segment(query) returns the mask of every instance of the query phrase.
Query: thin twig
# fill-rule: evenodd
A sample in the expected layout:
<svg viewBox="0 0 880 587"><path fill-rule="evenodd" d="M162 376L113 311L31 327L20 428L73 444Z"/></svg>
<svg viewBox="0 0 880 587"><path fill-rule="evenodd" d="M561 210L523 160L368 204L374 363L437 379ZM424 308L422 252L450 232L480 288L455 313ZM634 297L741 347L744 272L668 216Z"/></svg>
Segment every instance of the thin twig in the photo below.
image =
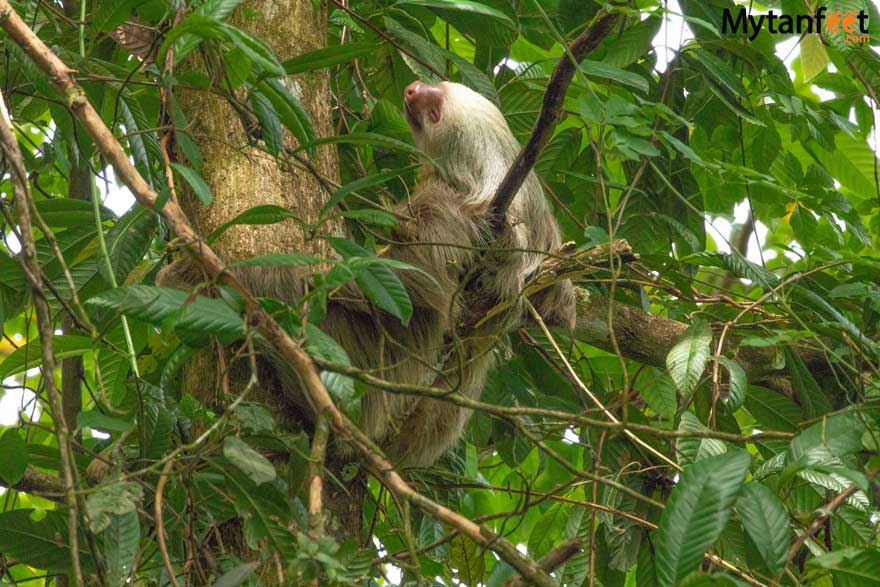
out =
<svg viewBox="0 0 880 587"><path fill-rule="evenodd" d="M70 551L72 578L76 586L84 585L79 556L77 485L69 430L64 415L60 392L55 382L55 370L56 364L53 349L54 327L48 302L44 292L42 275L36 253L36 246L30 211L31 200L28 181L21 153L3 97L0 92L0 144L11 169L11 181L21 233L21 262L31 289L40 339L43 379L55 431L62 468L66 504L68 508L68 536Z"/></svg>
<svg viewBox="0 0 880 587"><path fill-rule="evenodd" d="M575 384L605 415L613 424L622 424L618 418L591 392L574 370L565 355L559 347L550 331L539 314L531 304L527 302L528 309L540 327L565 367L569 377ZM642 440L624 425L622 432L635 443L657 457L677 471L683 470L678 464L662 453Z"/></svg>
<svg viewBox="0 0 880 587"><path fill-rule="evenodd" d="M174 587L180 587L167 549L163 521L163 492L171 469L175 462L174 460L168 460L162 470L157 483L155 493L154 507L155 525L158 545L162 558L165 569L170 580Z"/></svg>

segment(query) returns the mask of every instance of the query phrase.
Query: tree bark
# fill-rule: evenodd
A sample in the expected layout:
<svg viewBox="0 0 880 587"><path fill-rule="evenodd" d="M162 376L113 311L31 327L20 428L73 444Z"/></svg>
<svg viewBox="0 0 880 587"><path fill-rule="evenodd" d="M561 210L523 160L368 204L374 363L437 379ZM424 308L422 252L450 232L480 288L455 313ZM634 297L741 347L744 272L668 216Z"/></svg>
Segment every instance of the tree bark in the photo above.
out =
<svg viewBox="0 0 880 587"><path fill-rule="evenodd" d="M191 136L200 147L204 162L201 173L211 189L215 201L206 207L190 194L177 190L181 205L200 234L207 235L239 214L255 206L271 204L288 209L305 222L314 222L329 196L313 173L281 163L250 143L236 110L222 97L177 88L176 96L189 121ZM311 0L248 0L229 19L230 23L267 43L281 61L325 46L327 33L326 3L316 8ZM228 261L266 254L298 252L317 255L331 255L324 239L311 239L293 220L278 224L233 226L214 244L215 250ZM241 390L245 374L234 368L228 378L223 379L224 360L217 361L216 350L194 357L193 364L184 374L183 388L209 406L217 406L225 390ZM330 74L326 70L316 73L291 76L287 86L309 114L317 137L334 135L331 107ZM361 525L361 502L365 485L357 480L343 491L328 483L325 490L328 530L340 538L358 536ZM317 156L311 160L314 171L335 183L338 177L338 162L335 146L318 148ZM251 398L266 403L282 423L288 424L291 418L280 395L262 383ZM187 59L189 66L201 68L203 60L195 57ZM289 134L284 141L287 146L295 146L295 140ZM324 226L326 232L336 232L337 226ZM245 102L247 96L239 94L237 98Z"/></svg>
<svg viewBox="0 0 880 587"><path fill-rule="evenodd" d="M191 125L191 133L201 149L204 160L203 176L212 188L214 203L207 208L191 197L183 197L181 203L195 227L205 236L240 213L256 205L271 204L286 207L306 222L314 221L327 197L317 180L308 172L279 166L271 156L248 144L247 137L234 109L221 97L178 89L178 96ZM249 0L229 18L230 23L266 42L281 61L323 47L326 41L326 5L315 9L311 0ZM230 261L254 255L298 251L316 255L328 252L323 241L307 241L303 232L293 221L278 224L255 226L233 226L216 242L216 250ZM328 71L291 77L289 86L311 117L317 136L321 137L333 135ZM313 163L319 173L333 181L338 177L337 151L332 147L322 147Z"/></svg>

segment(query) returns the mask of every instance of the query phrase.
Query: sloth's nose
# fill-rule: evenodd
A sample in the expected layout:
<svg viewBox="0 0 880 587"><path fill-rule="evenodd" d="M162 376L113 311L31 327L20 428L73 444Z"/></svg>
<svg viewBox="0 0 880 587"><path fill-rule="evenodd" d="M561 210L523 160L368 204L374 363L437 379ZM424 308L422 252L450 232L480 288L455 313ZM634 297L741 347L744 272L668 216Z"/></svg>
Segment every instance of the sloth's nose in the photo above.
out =
<svg viewBox="0 0 880 587"><path fill-rule="evenodd" d="M424 86L422 82L418 81L414 81L406 87L404 93L405 99L410 100L417 96Z"/></svg>

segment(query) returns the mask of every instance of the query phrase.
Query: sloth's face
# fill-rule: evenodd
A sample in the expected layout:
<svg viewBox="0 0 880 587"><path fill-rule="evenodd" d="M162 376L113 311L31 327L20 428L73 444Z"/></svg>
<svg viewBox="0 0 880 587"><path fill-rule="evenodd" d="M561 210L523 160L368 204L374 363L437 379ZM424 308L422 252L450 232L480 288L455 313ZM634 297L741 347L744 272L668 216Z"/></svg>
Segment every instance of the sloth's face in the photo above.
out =
<svg viewBox="0 0 880 587"><path fill-rule="evenodd" d="M435 85L427 84L416 80L405 88L404 95L404 109L406 119L415 136L427 130L426 127L435 126L443 119L443 108L446 97L446 90L443 82Z"/></svg>

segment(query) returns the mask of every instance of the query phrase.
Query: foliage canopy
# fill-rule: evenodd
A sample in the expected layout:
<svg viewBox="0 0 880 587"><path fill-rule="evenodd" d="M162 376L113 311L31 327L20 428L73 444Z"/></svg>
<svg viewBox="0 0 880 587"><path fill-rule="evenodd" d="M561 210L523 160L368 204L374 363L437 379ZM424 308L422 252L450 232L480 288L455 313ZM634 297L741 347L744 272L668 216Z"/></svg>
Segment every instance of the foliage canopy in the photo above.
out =
<svg viewBox="0 0 880 587"><path fill-rule="evenodd" d="M877 484L880 425L880 181L875 153L880 87L880 14L868 0L828 2L829 9L867 11L871 34L859 44L838 33L802 36L788 67L775 45L794 36L722 34L722 10L738 8L728 0L682 1L680 16L662 2L642 0L617 7L624 18L578 69L554 135L535 164L567 238L583 248L625 238L640 259L579 278L586 299L574 338L558 347L540 328L511 333L481 400L495 409L476 410L463 442L434 467L409 476L417 491L502 535L536 561L574 539L583 547L552 570L559 585L880 585ZM168 232L153 210L112 208L122 198L109 170L47 76L6 36L0 84L24 157L33 196L37 253L55 322L54 355L83 369L64 370L82 397L83 409L70 411L80 492L79 557L88 581L107 585L169 585L167 558L181 585L271 585L280 572L291 585L503 585L516 574L505 560L369 481L360 536L342 543L308 528L309 435L284 429L268 408L240 396L215 411L175 386L176 376L200 347L239 345L248 332L239 297L225 291L213 299L155 287L155 275L170 251ZM163 198L171 197L171 183L209 207L214 199L200 146L188 133L190 122L173 97L177 88L220 95L234 103L253 145L286 164L303 166L320 149L339 149L339 178L310 233L321 236L335 219L344 218L352 236L328 240L338 256L328 259L297 252L240 260L241 265L317 267L311 307L320 308L329 291L353 279L375 306L406 323L414 310L403 286L374 250L395 220L388 205L407 198L421 161L400 108L401 91L413 79L459 81L496 102L522 143L533 129L548 77L570 41L604 8L589 0L330 0L326 48L296 56L275 56L267 42L244 31L255 8L240 0L98 0L62 3L20 0L12 6L68 66L142 174ZM9 158L4 159L0 201L4 214L0 247L0 398L21 398L18 416L0 430L0 480L7 489L0 514L0 584L17 584L71 573L68 518L59 502L61 460L43 378L39 339L14 216ZM335 136L320 136L285 76L330 72ZM264 305L306 337L308 352L325 361L346 363L344 350L320 330L320 310L305 315L267 299ZM265 205L252 208L206 238L213 243L228 226L301 222L296 211ZM356 418L362 385L347 376L324 372L323 381L344 412ZM217 526L237 516L251 557L218 544ZM116 34L124 24L146 32L152 43L128 44ZM811 4L786 0L767 5L788 14L805 14ZM694 36L677 47L678 29L661 26L679 16ZM154 502L164 492L162 543L158 539ZM344 485L359 474L356 467L324 483ZM86 199L71 179L85 168ZM88 199L110 192L106 208ZM657 67L666 44L672 60ZM187 65L208 63L212 76Z"/></svg>

